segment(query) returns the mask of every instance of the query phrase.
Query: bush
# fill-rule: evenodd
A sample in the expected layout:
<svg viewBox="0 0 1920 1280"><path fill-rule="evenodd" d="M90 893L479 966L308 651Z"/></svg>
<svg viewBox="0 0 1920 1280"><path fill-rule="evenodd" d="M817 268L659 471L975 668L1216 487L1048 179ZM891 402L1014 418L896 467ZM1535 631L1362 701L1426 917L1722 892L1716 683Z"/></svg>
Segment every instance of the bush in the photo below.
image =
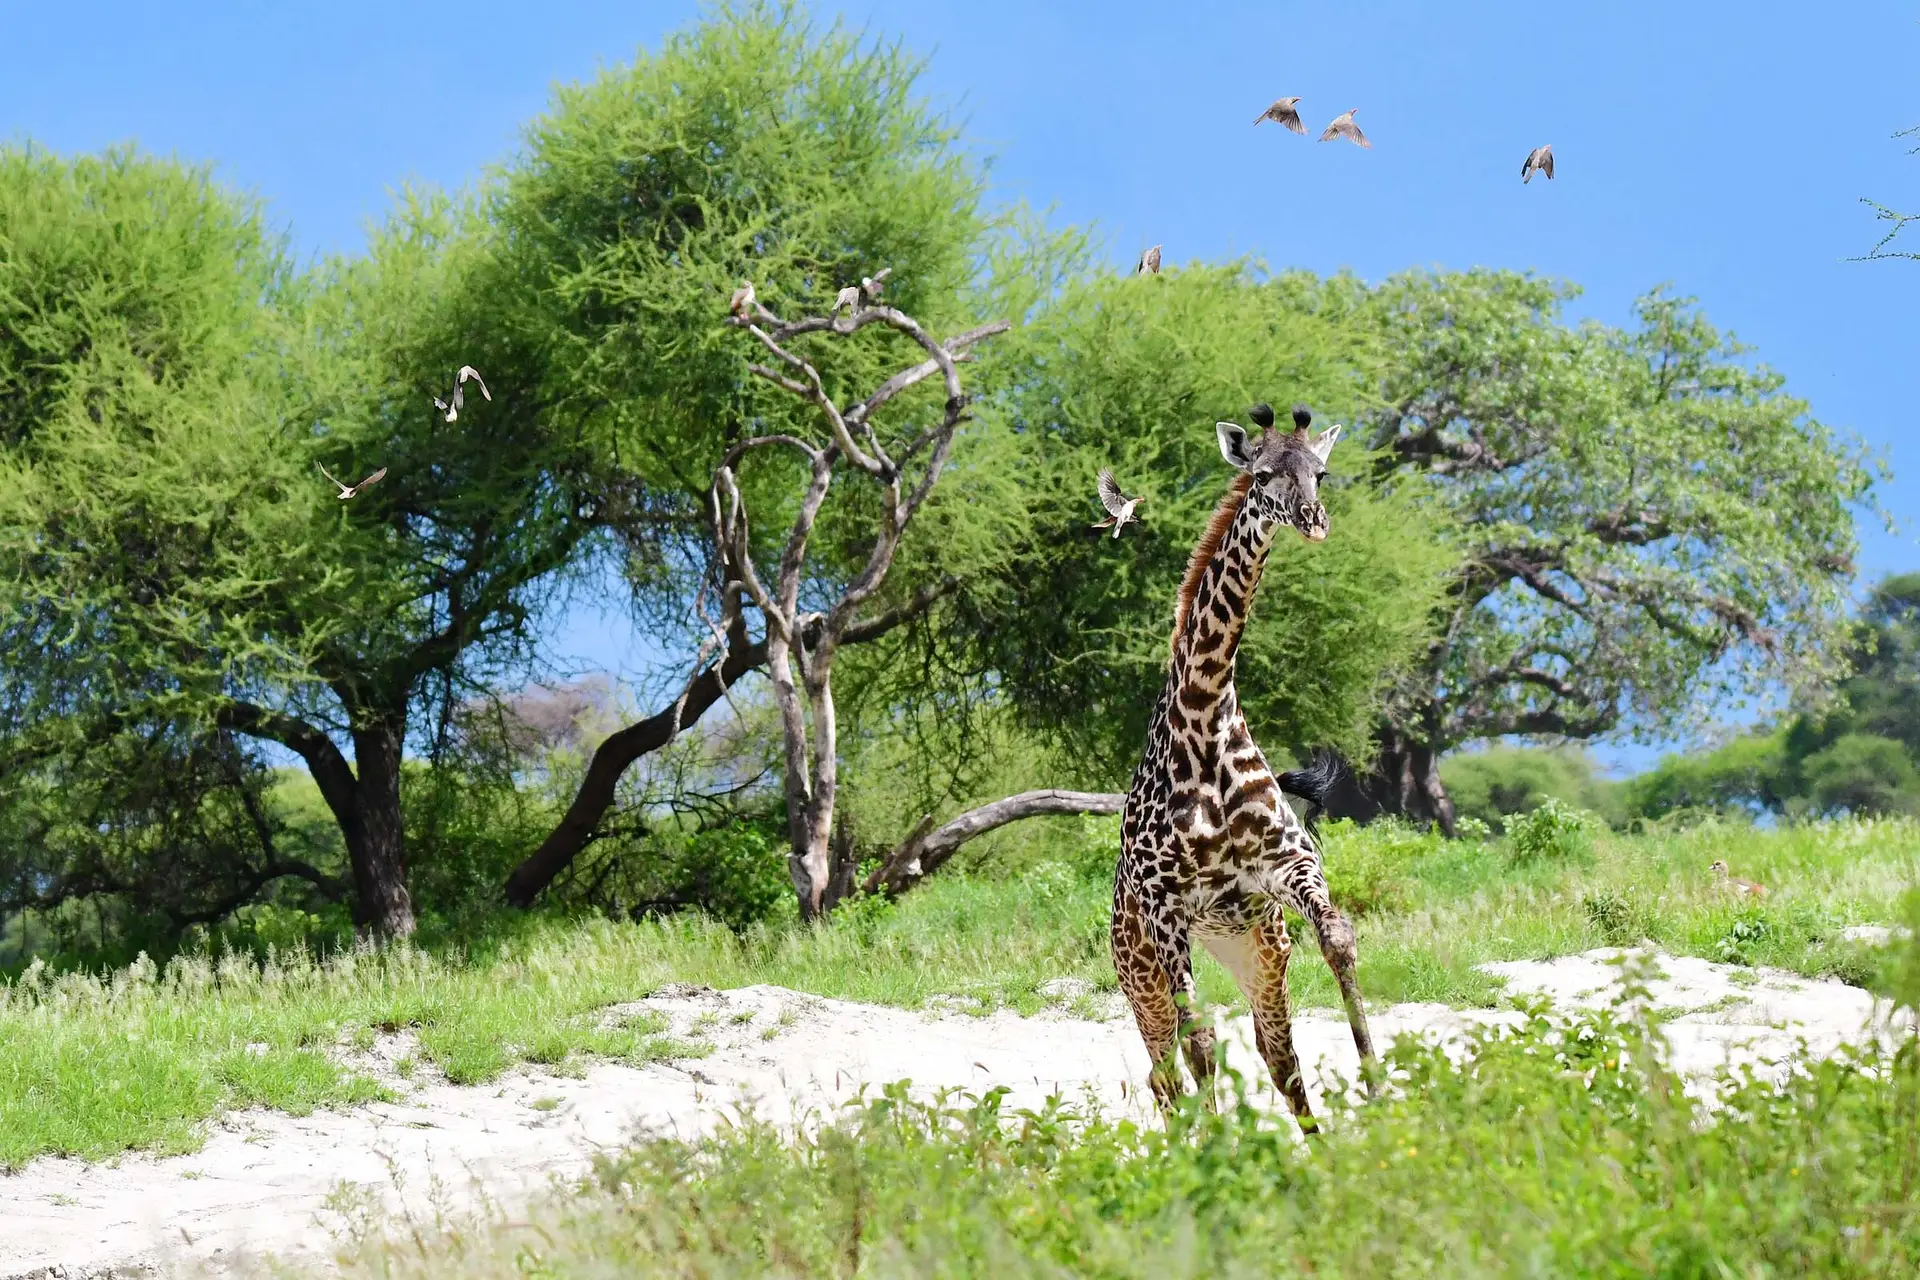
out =
<svg viewBox="0 0 1920 1280"><path fill-rule="evenodd" d="M1778 732L1742 735L1708 753L1665 755L1655 768L1623 783L1624 808L1632 817L1655 818L1686 810L1749 814L1782 808L1791 787L1785 734Z"/></svg>
<svg viewBox="0 0 1920 1280"><path fill-rule="evenodd" d="M1903 743L1884 737L1860 732L1844 735L1802 762L1801 767L1810 804L1820 813L1859 815L1920 813L1920 776Z"/></svg>
<svg viewBox="0 0 1920 1280"><path fill-rule="evenodd" d="M1508 825L1509 858L1518 865L1545 861L1563 861L1586 857L1592 851L1592 832L1598 821L1594 816L1550 796L1534 809L1513 819Z"/></svg>
<svg viewBox="0 0 1920 1280"><path fill-rule="evenodd" d="M1411 900L1410 864L1417 858L1440 852L1446 843L1441 836L1389 817L1363 826L1344 819L1322 824L1321 847L1330 891L1336 906L1352 917L1406 909Z"/></svg>
<svg viewBox="0 0 1920 1280"><path fill-rule="evenodd" d="M1627 816L1619 800L1620 786L1600 778L1595 762L1582 750L1563 748L1492 747L1484 750L1448 755L1441 763L1442 780L1458 817L1478 819L1498 834L1514 816L1529 812L1550 798L1602 815L1610 824Z"/></svg>

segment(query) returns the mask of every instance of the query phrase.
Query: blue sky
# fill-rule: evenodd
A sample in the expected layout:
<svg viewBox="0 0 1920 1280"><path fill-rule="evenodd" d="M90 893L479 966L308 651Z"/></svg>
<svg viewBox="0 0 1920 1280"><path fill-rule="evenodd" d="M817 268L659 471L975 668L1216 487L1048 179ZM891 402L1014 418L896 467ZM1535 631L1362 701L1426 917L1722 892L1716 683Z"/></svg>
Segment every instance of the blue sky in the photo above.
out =
<svg viewBox="0 0 1920 1280"><path fill-rule="evenodd" d="M1161 242L1170 261L1253 253L1277 267L1351 268L1370 279L1414 265L1515 267L1573 280L1587 289L1578 312L1617 323L1644 289L1668 281L1758 350L1827 421L1864 437L1896 470L1880 499L1903 526L1896 535L1864 526L1863 577L1920 565L1920 436L1911 419L1920 397L1920 262L1850 262L1879 236L1862 196L1920 211L1920 159L1891 134L1920 120L1920 7L1864 0L1843 7L1756 3L1415 3L1139 5L921 1L818 8L901 39L930 58L925 88L964 122L1001 192L1101 228L1117 262ZM124 141L214 164L224 180L259 194L302 252L351 250L403 181L459 186L509 155L555 82L584 78L696 18L697 3L353 3L272 7L204 0L190 6L0 4L0 133L71 151ZM1313 129L1351 106L1376 146L1324 145L1249 122L1270 99L1297 93ZM566 646L588 664L635 669L647 653L618 619L579 614L566 629ZM1529 147L1553 142L1559 177L1521 186L1517 168ZM1645 752L1610 751L1613 761L1638 764Z"/></svg>

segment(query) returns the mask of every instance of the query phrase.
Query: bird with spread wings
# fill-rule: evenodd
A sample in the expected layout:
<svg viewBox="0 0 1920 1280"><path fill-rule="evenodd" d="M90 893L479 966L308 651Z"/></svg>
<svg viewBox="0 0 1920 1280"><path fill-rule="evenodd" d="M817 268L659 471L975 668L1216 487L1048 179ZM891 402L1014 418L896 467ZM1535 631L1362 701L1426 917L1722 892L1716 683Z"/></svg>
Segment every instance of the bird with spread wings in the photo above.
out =
<svg viewBox="0 0 1920 1280"><path fill-rule="evenodd" d="M432 398L435 407L444 414L444 420L450 423L456 421L464 400L463 384L470 379L477 383L484 398L490 402L491 395L479 373L471 365L462 365L458 371L448 399L443 400L436 396Z"/></svg>
<svg viewBox="0 0 1920 1280"><path fill-rule="evenodd" d="M1105 467L1098 473L1097 484L1100 502L1109 515L1107 519L1090 526L1095 529L1113 527L1112 537L1117 539L1127 523L1137 523L1136 509L1146 500L1141 497L1127 497L1121 490L1111 469Z"/></svg>
<svg viewBox="0 0 1920 1280"><path fill-rule="evenodd" d="M387 474L387 468L383 466L372 473L356 484L350 486L343 483L326 469L323 464L316 463L322 474L339 489L338 498L343 501L350 499L379 481Z"/></svg>

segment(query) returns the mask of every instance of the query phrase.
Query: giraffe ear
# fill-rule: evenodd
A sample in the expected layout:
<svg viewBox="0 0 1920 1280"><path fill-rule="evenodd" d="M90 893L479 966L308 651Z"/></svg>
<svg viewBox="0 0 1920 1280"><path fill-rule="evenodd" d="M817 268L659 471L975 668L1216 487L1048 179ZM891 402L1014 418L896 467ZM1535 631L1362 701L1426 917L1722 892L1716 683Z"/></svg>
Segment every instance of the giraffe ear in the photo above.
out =
<svg viewBox="0 0 1920 1280"><path fill-rule="evenodd" d="M1222 457L1237 470L1246 471L1251 469L1252 460L1246 431L1236 423L1220 421L1215 424Z"/></svg>
<svg viewBox="0 0 1920 1280"><path fill-rule="evenodd" d="M1318 438L1312 441L1309 447L1324 465L1327 460L1342 431L1342 424L1335 424Z"/></svg>

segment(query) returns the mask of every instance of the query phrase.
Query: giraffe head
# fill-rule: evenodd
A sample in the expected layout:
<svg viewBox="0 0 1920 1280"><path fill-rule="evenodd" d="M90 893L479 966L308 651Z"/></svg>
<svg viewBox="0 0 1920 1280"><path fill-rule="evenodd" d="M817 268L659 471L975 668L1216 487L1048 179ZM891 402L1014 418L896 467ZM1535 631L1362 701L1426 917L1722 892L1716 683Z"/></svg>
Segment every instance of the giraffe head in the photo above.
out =
<svg viewBox="0 0 1920 1280"><path fill-rule="evenodd" d="M1269 404L1252 405L1249 416L1263 433L1255 440L1239 424L1223 421L1216 424L1220 449L1226 461L1252 478L1248 494L1256 512L1268 526L1279 524L1296 528L1308 541L1323 541L1329 530L1328 513L1318 494L1319 484L1325 479L1327 459L1343 428L1338 424L1316 438L1310 432L1311 415L1304 406L1296 406L1292 414L1294 431L1282 434L1273 430L1274 416Z"/></svg>

